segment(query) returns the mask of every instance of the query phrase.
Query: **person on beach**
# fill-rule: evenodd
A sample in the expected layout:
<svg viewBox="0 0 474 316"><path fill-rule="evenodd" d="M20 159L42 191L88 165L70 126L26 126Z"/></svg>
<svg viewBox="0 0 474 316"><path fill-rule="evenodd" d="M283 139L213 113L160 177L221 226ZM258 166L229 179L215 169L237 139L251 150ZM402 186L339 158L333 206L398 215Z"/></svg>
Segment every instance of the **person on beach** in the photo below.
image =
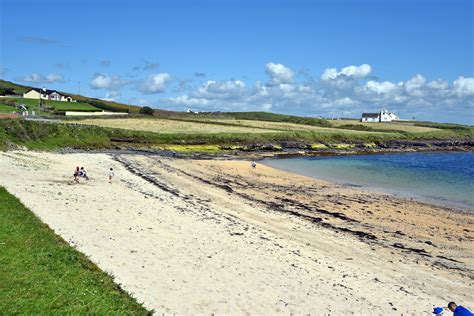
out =
<svg viewBox="0 0 474 316"><path fill-rule="evenodd" d="M473 313L464 307L459 305L459 306L454 302L450 302L448 305L448 309L453 312L453 316L473 316Z"/></svg>
<svg viewBox="0 0 474 316"><path fill-rule="evenodd" d="M109 173L109 183L112 183L112 180L114 176L114 173L113 168L110 168Z"/></svg>
<svg viewBox="0 0 474 316"><path fill-rule="evenodd" d="M80 171L79 166L77 166L75 170L73 175L74 177L74 182L79 183Z"/></svg>
<svg viewBox="0 0 474 316"><path fill-rule="evenodd" d="M89 178L88 178L86 169L83 167L80 168L80 173L79 175L87 180L89 180Z"/></svg>
<svg viewBox="0 0 474 316"><path fill-rule="evenodd" d="M253 170L255 170L257 165L255 161L252 161L251 166Z"/></svg>

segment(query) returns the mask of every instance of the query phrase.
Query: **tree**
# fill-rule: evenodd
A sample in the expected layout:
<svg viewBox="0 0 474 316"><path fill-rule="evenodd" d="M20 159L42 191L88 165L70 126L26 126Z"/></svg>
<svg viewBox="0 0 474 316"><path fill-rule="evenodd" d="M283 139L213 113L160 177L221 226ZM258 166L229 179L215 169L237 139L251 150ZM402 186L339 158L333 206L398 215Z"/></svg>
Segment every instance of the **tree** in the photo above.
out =
<svg viewBox="0 0 474 316"><path fill-rule="evenodd" d="M139 110L140 115L141 114L148 115L152 115L154 114L154 110L151 108L147 106L143 107Z"/></svg>

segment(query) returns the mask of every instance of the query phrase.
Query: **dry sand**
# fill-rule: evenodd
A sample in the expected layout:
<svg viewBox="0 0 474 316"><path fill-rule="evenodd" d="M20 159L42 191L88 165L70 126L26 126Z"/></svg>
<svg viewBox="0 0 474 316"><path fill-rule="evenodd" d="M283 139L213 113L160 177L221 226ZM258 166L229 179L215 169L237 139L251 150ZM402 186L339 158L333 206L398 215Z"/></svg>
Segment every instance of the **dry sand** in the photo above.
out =
<svg viewBox="0 0 474 316"><path fill-rule="evenodd" d="M452 300L471 308L474 304L473 287L474 280L473 215L454 212L441 208L327 183L275 170L261 165L254 171L250 170L248 161L198 161L127 155L38 153L25 151L0 153L0 185L5 187L62 237L87 255L104 270L110 273L124 289L157 313L304 314L428 314L433 306L441 306ZM88 169L91 180L71 185L72 171L77 164ZM107 169L114 167L116 176L112 184L107 183Z"/></svg>

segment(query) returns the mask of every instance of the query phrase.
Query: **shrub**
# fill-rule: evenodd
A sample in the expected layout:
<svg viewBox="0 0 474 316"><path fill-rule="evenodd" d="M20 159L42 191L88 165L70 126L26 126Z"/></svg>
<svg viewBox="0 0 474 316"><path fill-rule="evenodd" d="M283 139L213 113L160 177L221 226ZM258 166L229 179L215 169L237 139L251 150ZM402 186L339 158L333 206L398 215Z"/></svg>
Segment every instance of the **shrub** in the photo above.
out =
<svg viewBox="0 0 474 316"><path fill-rule="evenodd" d="M140 115L141 114L148 115L152 115L154 114L154 110L151 108L147 106L143 107L139 110Z"/></svg>

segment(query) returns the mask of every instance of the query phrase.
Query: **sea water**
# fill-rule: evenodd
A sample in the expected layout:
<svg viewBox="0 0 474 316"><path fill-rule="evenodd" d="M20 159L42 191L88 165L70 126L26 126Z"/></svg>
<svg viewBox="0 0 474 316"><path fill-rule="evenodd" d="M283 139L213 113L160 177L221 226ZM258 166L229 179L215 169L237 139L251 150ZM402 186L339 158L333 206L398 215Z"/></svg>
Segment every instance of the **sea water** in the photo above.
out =
<svg viewBox="0 0 474 316"><path fill-rule="evenodd" d="M470 211L474 211L474 152L436 152L430 153L424 152L422 153L400 153L342 156L309 157L274 159L267 159L262 162L272 167L332 182L362 187L371 190L398 195L423 201Z"/></svg>

